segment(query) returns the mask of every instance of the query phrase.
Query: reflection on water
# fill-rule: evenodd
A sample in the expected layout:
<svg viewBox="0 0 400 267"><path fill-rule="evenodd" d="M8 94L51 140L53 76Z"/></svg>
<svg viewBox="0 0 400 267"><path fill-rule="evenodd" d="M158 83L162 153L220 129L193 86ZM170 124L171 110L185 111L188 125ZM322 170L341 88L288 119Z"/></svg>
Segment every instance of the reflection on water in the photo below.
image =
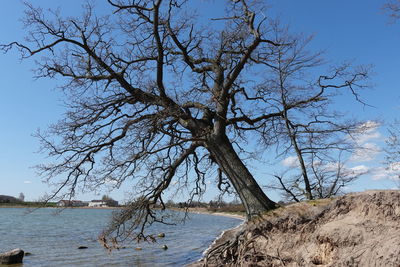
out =
<svg viewBox="0 0 400 267"><path fill-rule="evenodd" d="M47 208L37 210L32 213L26 213L26 209L18 208L0 208L0 252L8 251L17 247L33 254L25 257L23 265L13 265L13 267L66 266L158 266L182 266L200 258L202 253L223 230L234 227L242 222L238 219L200 214L191 214L189 219L186 223L175 226L157 225L150 230L156 234L162 232L166 234L165 238L160 239L154 244L141 243L128 245L126 249L116 250L109 254L97 241L97 237L109 220L112 210L100 209L67 209L55 216L54 209ZM168 250L161 249L164 244L168 246ZM87 246L87 249L76 249L80 246ZM143 250L134 250L139 245Z"/></svg>

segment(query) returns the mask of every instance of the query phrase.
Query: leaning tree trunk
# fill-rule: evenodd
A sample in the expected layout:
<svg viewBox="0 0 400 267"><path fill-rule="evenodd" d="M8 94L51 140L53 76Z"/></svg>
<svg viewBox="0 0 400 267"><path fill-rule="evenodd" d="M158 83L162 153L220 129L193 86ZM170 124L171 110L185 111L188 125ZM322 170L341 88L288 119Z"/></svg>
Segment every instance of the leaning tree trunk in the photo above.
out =
<svg viewBox="0 0 400 267"><path fill-rule="evenodd" d="M207 147L214 159L221 169L229 179L232 185L233 185L246 209L247 219L257 216L276 207L275 203L267 197L237 154L228 138L224 135L219 137L213 137L208 140Z"/></svg>

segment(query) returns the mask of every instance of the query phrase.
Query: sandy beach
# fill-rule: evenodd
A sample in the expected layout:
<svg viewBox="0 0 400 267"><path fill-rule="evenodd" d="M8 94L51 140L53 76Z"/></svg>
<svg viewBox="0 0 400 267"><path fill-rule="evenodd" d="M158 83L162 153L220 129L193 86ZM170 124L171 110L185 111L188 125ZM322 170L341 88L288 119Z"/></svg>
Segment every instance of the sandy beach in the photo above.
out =
<svg viewBox="0 0 400 267"><path fill-rule="evenodd" d="M238 219L245 220L245 216L243 215L233 213L225 212L214 212L210 211L205 208L189 208L188 207L187 212L197 214L205 214L210 215L221 216ZM173 208L172 210L174 210L184 212L187 210L183 208L180 208L182 209L177 208Z"/></svg>

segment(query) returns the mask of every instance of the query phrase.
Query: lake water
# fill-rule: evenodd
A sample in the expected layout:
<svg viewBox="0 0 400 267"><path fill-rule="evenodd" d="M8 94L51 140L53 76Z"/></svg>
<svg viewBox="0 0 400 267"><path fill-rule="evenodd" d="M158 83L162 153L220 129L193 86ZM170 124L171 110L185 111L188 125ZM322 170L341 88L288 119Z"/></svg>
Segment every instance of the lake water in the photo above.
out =
<svg viewBox="0 0 400 267"><path fill-rule="evenodd" d="M165 238L159 239L157 243L130 243L126 249L115 250L110 253L97 242L97 238L109 220L113 210L101 209L67 209L59 214L55 214L55 209L47 208L37 210L32 213L26 213L27 209L19 208L0 208L0 252L8 251L17 247L33 254L24 257L24 263L18 266L28 267L53 266L125 266L183 266L199 259L203 252L222 231L240 224L241 220L226 217L200 214L190 214L190 219L186 223L175 226L158 225L153 227L149 232L156 234L162 232L166 234ZM87 246L89 249L76 249L80 246ZM161 248L164 244L168 246L168 251ZM140 246L143 250L134 250Z"/></svg>

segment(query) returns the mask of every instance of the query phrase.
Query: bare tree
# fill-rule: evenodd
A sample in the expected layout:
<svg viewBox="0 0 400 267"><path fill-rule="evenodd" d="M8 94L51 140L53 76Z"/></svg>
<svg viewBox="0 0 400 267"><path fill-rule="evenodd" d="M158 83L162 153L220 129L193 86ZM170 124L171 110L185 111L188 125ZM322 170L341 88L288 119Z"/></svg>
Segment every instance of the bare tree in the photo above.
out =
<svg viewBox="0 0 400 267"><path fill-rule="evenodd" d="M388 173L392 178L397 179L398 186L400 187L400 126L400 122L397 120L390 124L388 129L389 133L389 137L386 140L386 146L385 150L386 158L386 168ZM400 0L388 0L384 6L384 10L388 12L391 18L393 18L396 22L400 17Z"/></svg>
<svg viewBox="0 0 400 267"><path fill-rule="evenodd" d="M189 200L204 193L205 177L217 173L219 189L228 191L231 184L243 202L249 219L275 207L275 203L266 196L241 158L241 154L252 148L245 145L247 140L259 137L266 146L277 141L276 123L283 120L291 110L311 109L326 98L325 93L328 88L355 88L358 74L342 73L333 79L329 76L319 76L318 91L303 88L297 93L303 97L290 99L283 107L270 98L270 88L265 82L274 66L270 62L276 47L286 47L284 53L289 53L297 47L291 43L281 42L276 26L265 18L261 6L252 6L245 0L227 0L225 15L205 23L193 14L189 1L163 0L107 0L114 13L103 17L97 16L93 5L84 5L84 16L63 18L58 12L47 13L28 4L24 23L29 30L26 43L14 42L0 47L5 51L17 46L24 58L37 57L36 77L53 78L61 76L66 83L60 86L68 97L68 114L47 131L38 133L43 149L56 159L54 163L40 166L40 170L57 189L51 197L62 194L73 196L78 189L93 189L106 183L118 186L126 180L136 180L136 186L132 194L137 197L120 213L103 238L104 243L127 238L145 238L143 231L147 225L164 220L152 207L157 204L164 208L163 192L174 184L179 188L191 188Z"/></svg>
<svg viewBox="0 0 400 267"><path fill-rule="evenodd" d="M346 166L346 162L342 162L340 156L337 160L333 159L330 159L322 161L313 153L309 156L312 158L306 157L310 162L307 161L306 170L310 181L311 193L312 198L308 198L309 194L305 188L303 180L303 170L299 173L288 170L282 174L278 175L274 175L277 181L267 187L280 190L284 199L291 201L299 202L303 200L318 199L329 198L343 193L346 187L361 176L367 174L368 170L364 169L350 168ZM297 170L300 167L296 167Z"/></svg>
<svg viewBox="0 0 400 267"><path fill-rule="evenodd" d="M315 198L327 198L335 196L342 193L345 188L351 183L358 178L363 175L367 174L369 171L365 169L350 168L346 167L346 162L341 162L341 156L339 155L338 159L324 164L314 164L314 162L311 163L312 172L315 178L316 184L313 189L314 191ZM341 154L343 151L338 152Z"/></svg>
<svg viewBox="0 0 400 267"><path fill-rule="evenodd" d="M400 17L400 1L398 0L390 0L386 2L386 3L383 7L385 11L389 13L389 16L395 20L399 19Z"/></svg>
<svg viewBox="0 0 400 267"><path fill-rule="evenodd" d="M400 126L399 128L400 123L399 121L395 121L395 122L391 124L388 130L389 132L389 136L386 140L386 146L385 151L386 157L386 167L388 175L391 175L394 180L397 180L397 182L400 188Z"/></svg>
<svg viewBox="0 0 400 267"><path fill-rule="evenodd" d="M358 67L355 71L346 63L332 69L332 75L326 76L317 76L314 71L324 64L321 52L313 53L307 50L308 44L313 37L291 36L286 28L280 29L279 25L275 24L276 43L285 43L290 45L271 47L268 56L269 61L262 61L269 66L263 88L264 92L269 98L282 112L282 116L274 121L274 129L263 136L267 140L271 140L271 131L275 136L280 157L291 155L295 155L297 166L291 166L289 171L279 175L275 174L276 182L269 187L279 189L291 200L298 201L309 199L329 197L339 192L339 189L364 173L352 174L349 170L345 171L340 155L352 152L359 147L352 137L367 130L364 121L345 120L342 113L332 110L331 104L334 98L344 89L348 89L349 95L354 97L356 101L363 103L358 94L358 90L367 86L365 81L368 76L368 67ZM332 166L336 166L336 170L332 171Z"/></svg>
<svg viewBox="0 0 400 267"><path fill-rule="evenodd" d="M23 202L24 202L25 198L25 195L21 192L19 195L18 199Z"/></svg>

